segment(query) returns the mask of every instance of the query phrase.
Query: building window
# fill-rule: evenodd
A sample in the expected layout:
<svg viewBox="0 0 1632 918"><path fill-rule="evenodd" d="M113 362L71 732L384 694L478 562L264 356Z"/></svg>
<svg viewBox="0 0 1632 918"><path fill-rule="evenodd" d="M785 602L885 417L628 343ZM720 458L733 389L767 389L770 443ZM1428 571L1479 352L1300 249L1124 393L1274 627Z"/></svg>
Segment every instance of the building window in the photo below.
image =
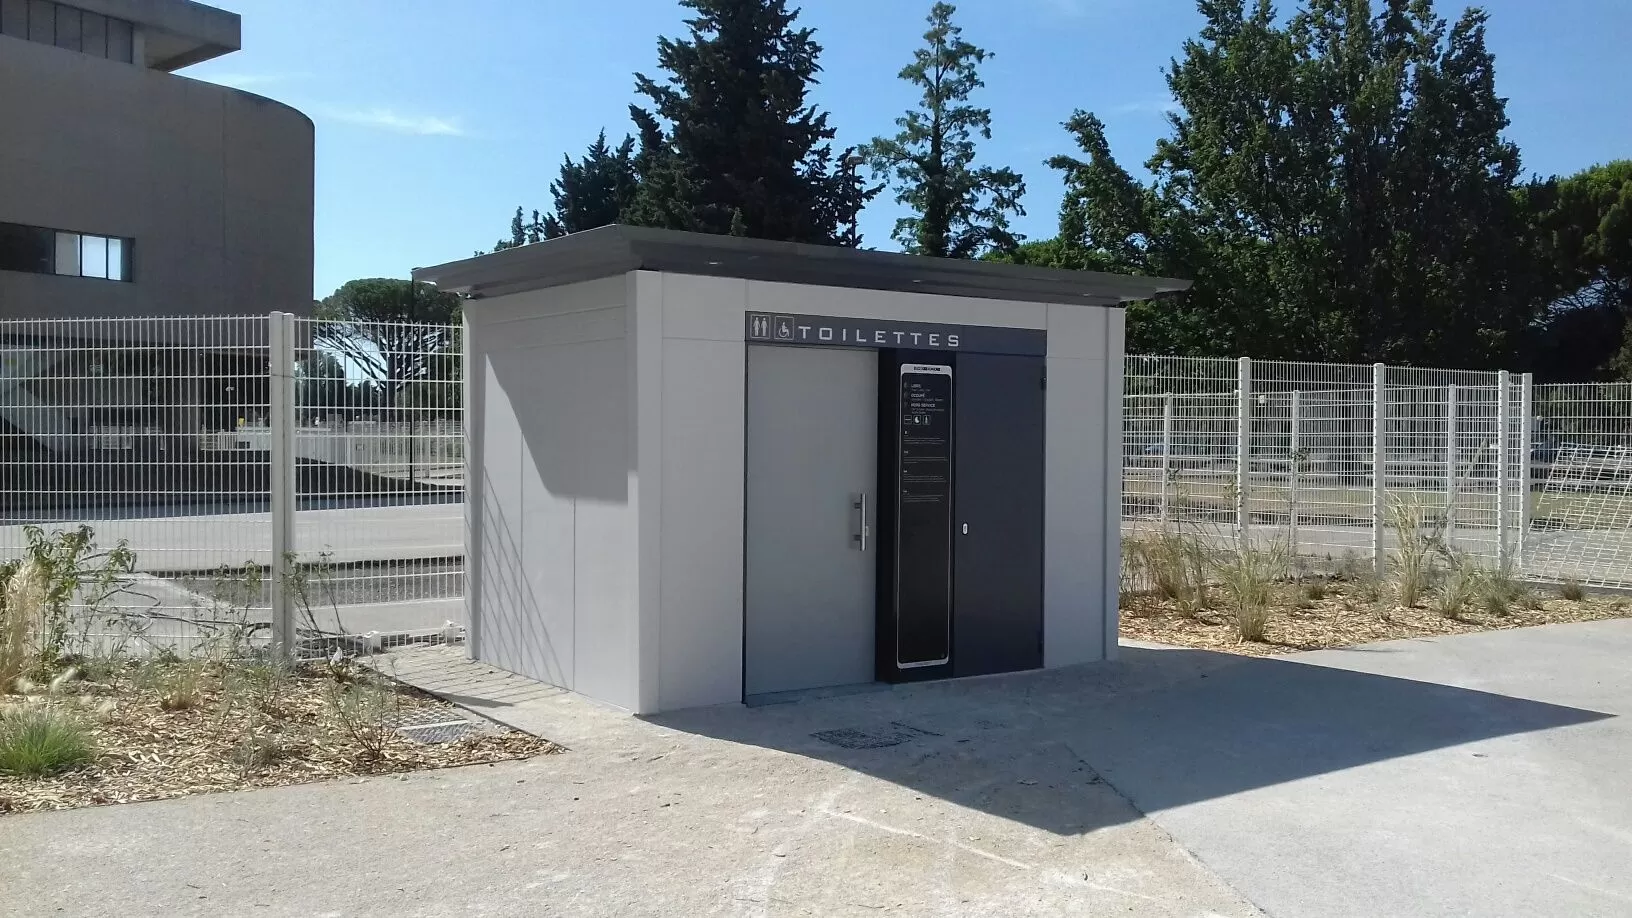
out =
<svg viewBox="0 0 1632 918"><path fill-rule="evenodd" d="M134 63L134 28L131 23L49 0L0 0L0 34L126 63Z"/></svg>
<svg viewBox="0 0 1632 918"><path fill-rule="evenodd" d="M4 270L103 279L117 281L130 281L133 243L130 239L72 232L0 222L0 270Z"/></svg>

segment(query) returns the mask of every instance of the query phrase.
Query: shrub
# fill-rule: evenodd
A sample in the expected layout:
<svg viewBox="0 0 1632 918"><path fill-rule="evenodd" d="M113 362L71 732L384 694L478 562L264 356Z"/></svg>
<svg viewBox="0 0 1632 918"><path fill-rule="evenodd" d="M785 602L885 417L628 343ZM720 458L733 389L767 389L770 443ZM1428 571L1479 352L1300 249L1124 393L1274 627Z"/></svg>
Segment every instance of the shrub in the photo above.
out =
<svg viewBox="0 0 1632 918"><path fill-rule="evenodd" d="M1286 567L1284 552L1278 545L1264 551L1242 545L1222 554L1215 564L1222 590L1229 604L1229 613L1239 638L1244 641L1265 641L1276 579L1284 574Z"/></svg>
<svg viewBox="0 0 1632 918"><path fill-rule="evenodd" d="M1517 604L1529 607L1534 604L1534 596L1528 587L1518 580L1510 563L1483 572L1479 582L1480 601L1486 611L1493 615L1504 616L1510 614L1513 605Z"/></svg>
<svg viewBox="0 0 1632 918"><path fill-rule="evenodd" d="M1578 602L1585 599L1585 590L1579 581L1573 578L1566 578L1559 587L1559 594L1562 599L1573 602Z"/></svg>
<svg viewBox="0 0 1632 918"><path fill-rule="evenodd" d="M364 676L348 683L337 678L328 682L326 694L330 715L340 730L357 745L359 761L370 762L381 760L396 735L395 715L399 706L395 691L378 677Z"/></svg>
<svg viewBox="0 0 1632 918"><path fill-rule="evenodd" d="M1407 608L1415 607L1435 576L1435 558L1445 551L1442 535L1444 522L1430 520L1419 501L1391 495L1386 512L1387 522L1396 531L1397 547L1389 559L1400 605Z"/></svg>
<svg viewBox="0 0 1632 918"><path fill-rule="evenodd" d="M1468 607L1482 591L1482 573L1473 565L1464 559L1451 566L1430 601L1430 609L1448 619L1460 620Z"/></svg>
<svg viewBox="0 0 1632 918"><path fill-rule="evenodd" d="M0 773L31 777L45 776L85 764L94 758L95 752L89 727L85 721L73 713L54 706L36 703L16 704L0 711Z"/></svg>
<svg viewBox="0 0 1632 918"><path fill-rule="evenodd" d="M15 690L17 681L32 668L34 651L32 638L38 630L43 616L46 597L45 571L38 563L29 562L9 562L0 572L4 577L3 587L0 591L0 695Z"/></svg>
<svg viewBox="0 0 1632 918"><path fill-rule="evenodd" d="M1173 601L1184 615L1193 616L1208 605L1207 588L1207 551L1200 538L1177 530L1165 529L1130 539L1129 546L1133 568L1148 581L1150 588L1160 598Z"/></svg>
<svg viewBox="0 0 1632 918"><path fill-rule="evenodd" d="M182 711L194 709L202 702L204 666L195 660L175 663L154 663L150 684L157 693L160 709L167 711Z"/></svg>

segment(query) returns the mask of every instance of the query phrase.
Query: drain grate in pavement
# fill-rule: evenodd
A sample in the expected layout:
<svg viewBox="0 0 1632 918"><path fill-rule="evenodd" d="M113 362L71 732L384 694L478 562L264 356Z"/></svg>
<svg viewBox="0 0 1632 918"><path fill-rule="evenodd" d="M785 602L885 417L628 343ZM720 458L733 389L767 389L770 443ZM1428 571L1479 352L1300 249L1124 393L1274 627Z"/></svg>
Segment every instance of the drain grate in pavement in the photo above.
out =
<svg viewBox="0 0 1632 918"><path fill-rule="evenodd" d="M907 736L893 731L887 732L874 732L851 728L843 728L816 732L810 735L824 742L847 749L859 749L882 748L897 745L906 740Z"/></svg>
<svg viewBox="0 0 1632 918"><path fill-rule="evenodd" d="M866 730L854 728L842 728L815 732L810 736L824 742L847 749L866 749L890 747L920 736L937 736L940 735L904 724L893 723L888 727L875 730Z"/></svg>
<svg viewBox="0 0 1632 918"><path fill-rule="evenodd" d="M446 743L481 733L482 727L465 720L460 720L427 725L398 727L398 732L412 740L426 744L435 744Z"/></svg>
<svg viewBox="0 0 1632 918"><path fill-rule="evenodd" d="M414 741L428 744L449 742L485 731L484 726L468 719L452 708L430 706L400 710L389 716L389 722L399 733Z"/></svg>

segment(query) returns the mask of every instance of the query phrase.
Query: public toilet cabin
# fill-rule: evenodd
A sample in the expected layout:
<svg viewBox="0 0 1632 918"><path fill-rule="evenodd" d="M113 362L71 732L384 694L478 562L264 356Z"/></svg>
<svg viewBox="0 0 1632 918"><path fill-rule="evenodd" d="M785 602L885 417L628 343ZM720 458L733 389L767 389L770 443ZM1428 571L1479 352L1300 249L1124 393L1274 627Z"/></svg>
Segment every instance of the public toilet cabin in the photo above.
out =
<svg viewBox="0 0 1632 918"><path fill-rule="evenodd" d="M1186 289L1183 282L615 226L416 271L415 278L464 294L468 390L467 583L469 653L487 663L641 713L761 700L810 689L1056 667L1113 657L1117 638L1124 304Z"/></svg>

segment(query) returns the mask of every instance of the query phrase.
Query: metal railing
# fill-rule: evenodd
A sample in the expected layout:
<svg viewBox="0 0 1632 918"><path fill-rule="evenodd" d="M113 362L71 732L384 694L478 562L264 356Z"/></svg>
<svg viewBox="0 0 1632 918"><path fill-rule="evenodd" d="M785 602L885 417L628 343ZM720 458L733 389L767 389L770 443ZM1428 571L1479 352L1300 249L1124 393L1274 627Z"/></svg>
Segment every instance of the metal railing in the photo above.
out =
<svg viewBox="0 0 1632 918"><path fill-rule="evenodd" d="M449 326L325 322L276 313L268 317L0 321L0 560L27 555L31 527L45 534L89 526L101 551L128 545L134 563L81 627L166 646L207 638L244 620L259 641L291 642L314 633L447 632L447 623L463 621L462 515L464 456L460 328Z"/></svg>

